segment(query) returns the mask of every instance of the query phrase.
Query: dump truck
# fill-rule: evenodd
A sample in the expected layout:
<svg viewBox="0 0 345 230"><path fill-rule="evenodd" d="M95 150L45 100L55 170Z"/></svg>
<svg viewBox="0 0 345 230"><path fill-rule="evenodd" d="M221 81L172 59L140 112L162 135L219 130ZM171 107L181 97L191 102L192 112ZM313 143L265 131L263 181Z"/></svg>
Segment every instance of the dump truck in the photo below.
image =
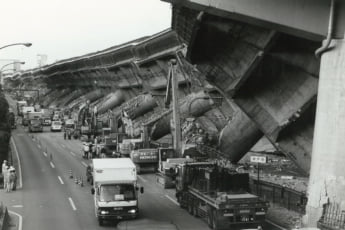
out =
<svg viewBox="0 0 345 230"><path fill-rule="evenodd" d="M43 132L43 127L42 120L39 118L32 118L34 119L30 119L28 123L28 128L29 132Z"/></svg>
<svg viewBox="0 0 345 230"><path fill-rule="evenodd" d="M138 203L138 190L142 193L144 192L143 187L138 188L137 180L136 167L130 158L113 158L109 159L92 159L93 173L93 185L91 192L94 196L95 212L100 226L102 226L105 220L113 220L134 219L138 217L139 210Z"/></svg>
<svg viewBox="0 0 345 230"><path fill-rule="evenodd" d="M268 208L268 203L262 200L257 196L250 193L249 186L249 177L248 173L240 173L236 171L219 167L217 164L208 162L196 162L194 163L185 163L177 166L176 187L176 198L181 207L187 209L190 214L204 219L212 229L218 230L221 229L230 229L234 227L247 228L261 228L265 220L265 216Z"/></svg>
<svg viewBox="0 0 345 230"><path fill-rule="evenodd" d="M158 149L154 148L149 148L147 149L142 149L132 150L130 154L130 157L135 165L136 165L137 172L138 174L144 172L156 172L156 171L158 167Z"/></svg>

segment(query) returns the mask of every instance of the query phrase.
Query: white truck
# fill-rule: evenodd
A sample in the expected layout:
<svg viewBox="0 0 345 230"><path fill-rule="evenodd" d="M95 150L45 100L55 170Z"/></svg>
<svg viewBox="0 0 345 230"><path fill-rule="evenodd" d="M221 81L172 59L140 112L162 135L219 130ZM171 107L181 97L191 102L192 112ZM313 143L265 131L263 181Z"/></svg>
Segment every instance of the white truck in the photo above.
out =
<svg viewBox="0 0 345 230"><path fill-rule="evenodd" d="M100 226L102 226L105 220L113 220L134 219L138 217L139 210L138 207L138 190L142 193L144 192L143 187L138 188L136 168L134 164L130 158L103 158L99 159L93 159L92 163L93 167L92 173L93 179L93 187L90 192L94 195L95 213Z"/></svg>

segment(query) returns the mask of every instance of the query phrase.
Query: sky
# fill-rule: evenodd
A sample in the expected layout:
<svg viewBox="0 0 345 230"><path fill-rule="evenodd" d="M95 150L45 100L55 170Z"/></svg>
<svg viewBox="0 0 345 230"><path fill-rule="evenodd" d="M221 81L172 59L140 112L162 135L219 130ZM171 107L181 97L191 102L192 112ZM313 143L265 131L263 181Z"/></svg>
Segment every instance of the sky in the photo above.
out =
<svg viewBox="0 0 345 230"><path fill-rule="evenodd" d="M1 0L0 29L0 47L15 43L30 42L34 45L30 47L18 46L8 47L0 50L0 68L10 59L23 61L26 63L20 67L24 70L38 67L38 55L47 55L47 65L60 60L98 51L142 37L154 34L171 27L171 4L157 0L40 0Z"/></svg>

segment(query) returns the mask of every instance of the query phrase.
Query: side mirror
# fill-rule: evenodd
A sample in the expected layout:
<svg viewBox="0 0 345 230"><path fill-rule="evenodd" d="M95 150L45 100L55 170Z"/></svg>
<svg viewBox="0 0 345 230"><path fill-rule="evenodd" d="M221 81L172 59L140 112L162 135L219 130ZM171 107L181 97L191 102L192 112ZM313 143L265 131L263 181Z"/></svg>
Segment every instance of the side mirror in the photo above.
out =
<svg viewBox="0 0 345 230"><path fill-rule="evenodd" d="M95 189L93 188L91 188L91 194L94 195L95 193Z"/></svg>
<svg viewBox="0 0 345 230"><path fill-rule="evenodd" d="M144 187L140 187L140 192L143 193L144 193Z"/></svg>

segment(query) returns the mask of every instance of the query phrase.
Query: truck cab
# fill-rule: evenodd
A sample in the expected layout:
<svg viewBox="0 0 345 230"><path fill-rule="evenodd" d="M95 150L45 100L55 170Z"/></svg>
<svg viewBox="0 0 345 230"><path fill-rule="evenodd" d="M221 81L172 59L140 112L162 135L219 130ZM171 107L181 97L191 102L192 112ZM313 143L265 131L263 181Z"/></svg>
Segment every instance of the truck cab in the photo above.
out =
<svg viewBox="0 0 345 230"><path fill-rule="evenodd" d="M135 165L133 163L130 158L114 158L110 159L93 159L92 163L93 167L93 187L90 192L94 195L95 213L100 226L107 220L113 220L134 219L138 217L139 210L138 201L138 191L143 192L143 188L139 188L137 184L137 177Z"/></svg>

